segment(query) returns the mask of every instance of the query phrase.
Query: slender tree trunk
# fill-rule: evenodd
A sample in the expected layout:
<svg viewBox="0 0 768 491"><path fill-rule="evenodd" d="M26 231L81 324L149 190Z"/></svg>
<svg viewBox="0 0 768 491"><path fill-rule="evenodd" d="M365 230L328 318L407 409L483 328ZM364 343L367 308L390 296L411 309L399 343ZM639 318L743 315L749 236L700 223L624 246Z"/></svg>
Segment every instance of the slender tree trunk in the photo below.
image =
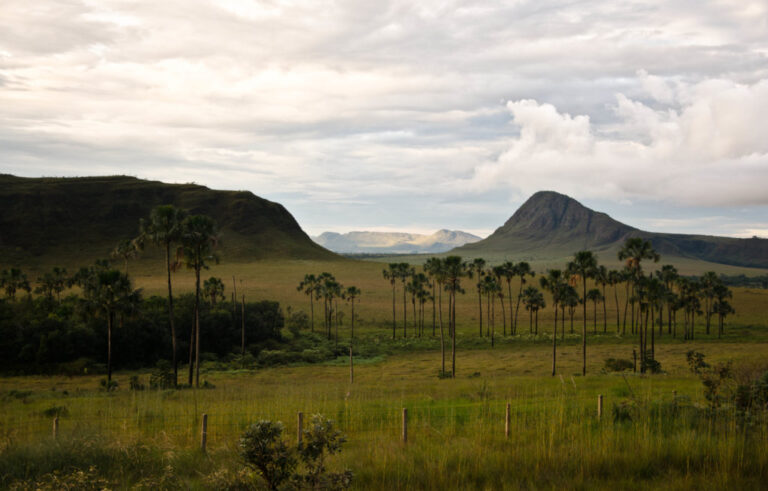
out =
<svg viewBox="0 0 768 491"><path fill-rule="evenodd" d="M651 314L650 316L651 318L651 359L655 361L655 334L654 336L655 328L654 316L655 317L652 307L650 310Z"/></svg>
<svg viewBox="0 0 768 491"><path fill-rule="evenodd" d="M556 370L556 351L557 329L557 318L558 320L557 313L558 315L557 308L557 303L554 306L555 317L553 333L552 357L552 376L555 376Z"/></svg>
<svg viewBox="0 0 768 491"><path fill-rule="evenodd" d="M439 312L440 341L441 353L441 375L445 375L445 354L444 331L442 311L442 288L440 288L438 292Z"/></svg>
<svg viewBox="0 0 768 491"><path fill-rule="evenodd" d="M195 386L199 388L200 350L200 334L199 311L200 280L200 266L198 262L195 267L196 275L196 284L195 307Z"/></svg>
<svg viewBox="0 0 768 491"><path fill-rule="evenodd" d="M507 279L508 289L508 293L510 313L510 336L515 334L514 314L513 309L513 304L511 292L511 279Z"/></svg>
<svg viewBox="0 0 768 491"><path fill-rule="evenodd" d="M392 286L392 292L393 296L392 300L393 316L393 325L392 330L393 340L396 339L396 293L395 284L393 281Z"/></svg>
<svg viewBox="0 0 768 491"><path fill-rule="evenodd" d="M351 322L351 329L350 336L353 341L354 337L354 323L355 319L354 304L354 297L352 297L351 302L351 313L352 317Z"/></svg>
<svg viewBox="0 0 768 491"><path fill-rule="evenodd" d="M451 307L452 341L452 378L456 379L455 378L456 374L456 339L457 335L456 330L456 319L455 296L455 289L451 294L452 299L451 303Z"/></svg>
<svg viewBox="0 0 768 491"><path fill-rule="evenodd" d="M482 318L483 320L482 305L482 298L480 289L478 286L478 294L479 324L479 335L481 338L483 334L482 331L483 323ZM479 276L479 271L478 274Z"/></svg>
<svg viewBox="0 0 768 491"><path fill-rule="evenodd" d="M507 332L506 325L506 312L504 304L504 301L503 292L500 296L501 308L503 324L503 336L506 337L506 330Z"/></svg>
<svg viewBox="0 0 768 491"><path fill-rule="evenodd" d="M517 332L518 322L518 316L520 304L521 303L523 284L522 282L523 280L521 276L521 283L518 294L517 299L514 316L514 334L518 333Z"/></svg>
<svg viewBox="0 0 768 491"><path fill-rule="evenodd" d="M565 304L561 302L561 340L564 341L565 325Z"/></svg>
<svg viewBox="0 0 768 491"><path fill-rule="evenodd" d="M433 321L432 325L433 329L433 337L435 337L436 333L436 298L437 294L436 289L436 282L433 278L432 283L432 287L433 293L432 297L433 315Z"/></svg>
<svg viewBox="0 0 768 491"><path fill-rule="evenodd" d="M622 335L626 335L626 329L627 313L629 305L630 293L630 286L628 280L625 284L625 291L626 295L625 302L625 306L623 318Z"/></svg>
<svg viewBox="0 0 768 491"><path fill-rule="evenodd" d="M111 310L107 312L108 327L107 334L108 355L107 358L107 391L111 390L110 383L111 385L112 371L111 353L112 339L113 315Z"/></svg>
<svg viewBox="0 0 768 491"><path fill-rule="evenodd" d="M593 301L593 317L594 315L593 322L593 334L597 334L597 301Z"/></svg>
<svg viewBox="0 0 768 491"><path fill-rule="evenodd" d="M617 335L620 331L620 307L617 290L618 290L616 286L614 284L614 291L616 307L617 325Z"/></svg>
<svg viewBox="0 0 768 491"><path fill-rule="evenodd" d="M487 316L486 331L486 337L490 336L491 313L492 294L491 296L490 292L487 296L486 309ZM481 337L482 335L482 331L481 333Z"/></svg>
<svg viewBox="0 0 768 491"><path fill-rule="evenodd" d="M403 291L403 332L404 338L407 338L407 303L405 279L402 283Z"/></svg>
<svg viewBox="0 0 768 491"><path fill-rule="evenodd" d="M172 342L172 358L174 374L174 387L177 387L178 383L178 370L177 347L177 342L175 330L174 314L172 288L171 277L170 252L170 243L166 243L166 257L167 275L168 297L168 310L169 320Z"/></svg>
<svg viewBox="0 0 768 491"><path fill-rule="evenodd" d="M603 301L604 325L604 334L608 333L607 332L607 301L605 284L603 284Z"/></svg>
<svg viewBox="0 0 768 491"><path fill-rule="evenodd" d="M243 292L242 296L241 311L241 356L245 356L245 297Z"/></svg>
<svg viewBox="0 0 768 491"><path fill-rule="evenodd" d="M586 328L587 324L586 311L586 292L586 275L583 278L584 303L583 306L583 320L582 343L582 355L583 360L582 371L582 376L586 375L586 360L587 356L586 351L587 346L586 337L587 333Z"/></svg>

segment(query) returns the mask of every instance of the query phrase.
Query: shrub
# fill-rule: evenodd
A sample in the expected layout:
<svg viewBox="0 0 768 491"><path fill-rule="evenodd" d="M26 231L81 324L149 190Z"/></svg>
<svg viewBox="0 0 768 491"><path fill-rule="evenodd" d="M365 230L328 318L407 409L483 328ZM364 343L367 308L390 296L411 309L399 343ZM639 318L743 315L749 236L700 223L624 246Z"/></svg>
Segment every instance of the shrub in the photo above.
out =
<svg viewBox="0 0 768 491"><path fill-rule="evenodd" d="M155 370L150 374L149 385L151 389L169 389L174 387L174 375L172 369L171 363L166 360L159 360L156 365Z"/></svg>
<svg viewBox="0 0 768 491"><path fill-rule="evenodd" d="M630 360L625 359L607 358L604 363L604 372L620 372L629 370L633 370L635 364Z"/></svg>
<svg viewBox="0 0 768 491"><path fill-rule="evenodd" d="M294 453L281 438L283 430L283 426L281 422L274 423L265 419L251 425L242 435L239 442L240 454L248 466L253 467L266 482L269 488L275 490L292 476L297 463Z"/></svg>

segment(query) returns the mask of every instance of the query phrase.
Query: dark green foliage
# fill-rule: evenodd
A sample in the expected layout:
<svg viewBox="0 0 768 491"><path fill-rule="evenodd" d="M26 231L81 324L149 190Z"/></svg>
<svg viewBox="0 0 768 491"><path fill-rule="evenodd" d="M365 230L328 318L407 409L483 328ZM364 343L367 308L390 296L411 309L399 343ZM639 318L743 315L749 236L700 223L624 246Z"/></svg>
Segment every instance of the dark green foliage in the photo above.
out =
<svg viewBox="0 0 768 491"><path fill-rule="evenodd" d="M174 387L174 376L171 363L166 360L159 360L157 363L155 368L151 374L149 380L149 385L151 389L170 389Z"/></svg>
<svg viewBox="0 0 768 491"><path fill-rule="evenodd" d="M689 350L686 354L686 359L690 369L694 374L700 374L711 366L708 363L704 361L705 355L702 353Z"/></svg>
<svg viewBox="0 0 768 491"><path fill-rule="evenodd" d="M295 448L289 447L282 438L283 428L282 423L263 420L253 424L244 432L240 439L239 446L240 455L249 467L255 469L264 481L269 489L276 490L284 483L290 482L291 486L300 489L320 489L329 490L346 489L351 485L352 473L348 469L338 473L328 472L325 463L327 457L340 452L345 439L332 420L317 414L312 416L307 429L302 432L303 442ZM301 463L304 472L295 472ZM236 476L236 481L243 483L241 476Z"/></svg>
<svg viewBox="0 0 768 491"><path fill-rule="evenodd" d="M0 373L63 373L74 375L104 372L106 359L106 323L102 316L96 317L81 298L71 295L58 303L49 301L43 297L10 302L0 300ZM116 315L112 344L112 357L115 368L151 367L170 356L170 339L168 335L168 320L167 299L154 296L142 300L130 315ZM221 301L215 310L204 307L201 313L201 343L207 351L221 358L240 348L240 326L233 324L231 303ZM264 342L279 340L284 321L278 302L263 301L245 303L246 335L256 354ZM181 337L179 346L181 353L188 349L189 331L193 322L194 295L188 294L176 298L174 315Z"/></svg>
<svg viewBox="0 0 768 491"><path fill-rule="evenodd" d="M630 360L625 359L607 358L604 363L604 370L607 372L620 372L629 370L633 370L635 364Z"/></svg>
<svg viewBox="0 0 768 491"><path fill-rule="evenodd" d="M294 452L282 439L283 425L279 422L275 423L270 421L263 420L251 425L241 436L239 444L239 453L248 466L254 468L264 480L269 488L275 490L292 476L297 464L297 460Z"/></svg>

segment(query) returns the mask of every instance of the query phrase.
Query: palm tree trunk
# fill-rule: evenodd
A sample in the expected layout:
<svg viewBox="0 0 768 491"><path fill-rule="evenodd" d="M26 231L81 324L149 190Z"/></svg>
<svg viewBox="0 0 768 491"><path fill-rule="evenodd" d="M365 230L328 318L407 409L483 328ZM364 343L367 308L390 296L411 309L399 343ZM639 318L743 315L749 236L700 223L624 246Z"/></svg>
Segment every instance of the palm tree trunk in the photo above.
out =
<svg viewBox="0 0 768 491"><path fill-rule="evenodd" d="M442 312L442 288L440 288L438 292L439 321L440 333L441 360L441 374L445 375L445 353L444 334L444 330Z"/></svg>
<svg viewBox="0 0 768 491"><path fill-rule="evenodd" d="M195 386L199 388L200 341L199 305L200 283L200 265L197 263L195 268L196 274L196 285L195 308Z"/></svg>
<svg viewBox="0 0 768 491"><path fill-rule="evenodd" d="M354 340L354 323L355 319L354 306L354 296L351 301L352 305L351 306L351 313L352 317L351 322L351 327L350 338Z"/></svg>
<svg viewBox="0 0 768 491"><path fill-rule="evenodd" d="M514 335L515 333L515 326L513 316L514 316L513 309L513 305L511 291L511 279L507 279L508 287L509 304L510 310L510 335Z"/></svg>
<svg viewBox="0 0 768 491"><path fill-rule="evenodd" d="M582 343L582 355L583 360L582 371L582 376L586 375L586 357L587 359L586 350L586 320L586 292L586 276L583 276L583 290L584 294L583 315L583 320Z"/></svg>
<svg viewBox="0 0 768 491"><path fill-rule="evenodd" d="M171 278L170 251L170 243L166 243L166 258L167 274L169 322L170 326L172 342L172 358L174 374L174 387L178 386L178 371L177 348L177 344L175 328L172 289Z"/></svg>
<svg viewBox="0 0 768 491"><path fill-rule="evenodd" d="M456 322L455 297L455 289L451 294L452 299L451 304L451 313L452 335L452 378L456 379L455 378L456 374Z"/></svg>
<svg viewBox="0 0 768 491"><path fill-rule="evenodd" d="M107 345L108 350L107 363L107 386L106 388L108 392L111 387L110 387L112 375L111 349L112 341L113 314L110 310L109 310L107 313L108 326L107 333Z"/></svg>
<svg viewBox="0 0 768 491"><path fill-rule="evenodd" d="M604 334L607 333L607 301L605 285L603 285L603 300L604 320Z"/></svg>
<svg viewBox="0 0 768 491"><path fill-rule="evenodd" d="M514 318L514 332L516 335L518 323L518 319L519 307L521 302L523 285L522 280L522 276L521 279L521 284L519 290L515 309Z"/></svg>
<svg viewBox="0 0 768 491"><path fill-rule="evenodd" d="M242 298L241 309L241 356L245 356L245 297L243 292Z"/></svg>
<svg viewBox="0 0 768 491"><path fill-rule="evenodd" d="M503 293L501 293L500 297L503 326L503 336L507 337L506 336L506 313L504 304L504 300Z"/></svg>
<svg viewBox="0 0 768 491"><path fill-rule="evenodd" d="M480 289L478 286L478 297L479 319L479 335L481 338L483 334L482 331L483 323L482 318L483 320L482 305L482 299Z"/></svg>
<svg viewBox="0 0 768 491"><path fill-rule="evenodd" d="M393 341L396 337L396 293L395 284L393 281L392 286L392 292L393 296L392 300L393 316L393 328L392 326Z"/></svg>
<svg viewBox="0 0 768 491"><path fill-rule="evenodd" d="M617 323L617 335L620 331L620 306L618 298L617 288L614 284L614 290L616 307Z"/></svg>
<svg viewBox="0 0 768 491"><path fill-rule="evenodd" d="M556 343L557 337L556 333L557 329L557 303L554 306L555 317L553 333L552 360L552 376L555 376L556 370Z"/></svg>
<svg viewBox="0 0 768 491"><path fill-rule="evenodd" d="M433 338L436 334L436 282L433 278L432 284L433 296L432 294L433 314Z"/></svg>
<svg viewBox="0 0 768 491"><path fill-rule="evenodd" d="M402 283L403 291L403 328L404 338L407 338L407 303L406 294L405 281L404 279Z"/></svg>

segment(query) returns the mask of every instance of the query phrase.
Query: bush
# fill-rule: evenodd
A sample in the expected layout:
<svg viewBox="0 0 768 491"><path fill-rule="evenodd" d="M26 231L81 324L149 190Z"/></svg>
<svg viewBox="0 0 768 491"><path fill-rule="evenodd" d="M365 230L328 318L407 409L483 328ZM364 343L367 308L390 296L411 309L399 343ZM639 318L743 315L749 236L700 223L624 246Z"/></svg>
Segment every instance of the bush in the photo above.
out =
<svg viewBox="0 0 768 491"><path fill-rule="evenodd" d="M283 430L283 426L281 422L274 423L265 419L251 425L243 434L240 439L240 454L248 466L254 468L265 481L270 489L276 489L292 476L297 463L294 453L281 438Z"/></svg>
<svg viewBox="0 0 768 491"><path fill-rule="evenodd" d="M157 362L155 369L151 374L149 380L149 385L151 389L167 389L174 388L174 384L175 382L173 373L171 363L166 360L161 360Z"/></svg>
<svg viewBox="0 0 768 491"><path fill-rule="evenodd" d="M620 372L634 369L634 364L632 360L625 359L607 358L604 363L604 372Z"/></svg>

